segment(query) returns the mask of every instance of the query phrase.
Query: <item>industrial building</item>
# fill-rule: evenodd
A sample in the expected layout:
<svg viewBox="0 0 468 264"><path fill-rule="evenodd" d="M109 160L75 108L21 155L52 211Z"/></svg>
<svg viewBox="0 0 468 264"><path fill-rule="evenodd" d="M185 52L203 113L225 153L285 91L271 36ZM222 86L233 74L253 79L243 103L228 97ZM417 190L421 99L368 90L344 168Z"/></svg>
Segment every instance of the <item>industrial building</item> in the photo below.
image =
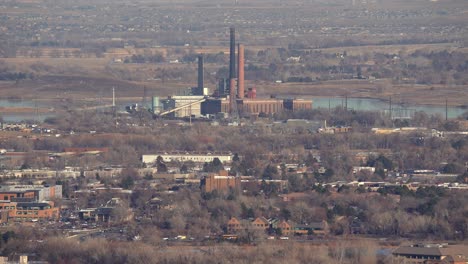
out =
<svg viewBox="0 0 468 264"><path fill-rule="evenodd" d="M196 117L214 115L221 113L234 117L255 115L262 114L272 114L283 111L295 111L308 109L312 109L312 100L295 99L257 98L257 93L255 88L249 88L246 93L245 86L244 74L245 64L244 47L241 43L237 45L237 61L236 58L236 52L235 29L230 27L230 49L229 72L229 77L220 79L217 87L212 96L208 96L208 89L204 87L203 54L198 55L198 83L197 87L190 88L189 94L180 96L172 96L160 101L157 97L153 98L152 109L153 113L160 116L169 115L180 118L185 117Z"/></svg>
<svg viewBox="0 0 468 264"><path fill-rule="evenodd" d="M286 110L294 111L312 109L312 101L310 101L299 99L279 99L273 98L269 99L249 98L242 99L236 99L238 113L242 116L257 115L261 113L268 114L272 114ZM226 98L210 98L201 103L201 115L214 115L220 113L230 113L230 106L231 102Z"/></svg>
<svg viewBox="0 0 468 264"><path fill-rule="evenodd" d="M193 95L191 96L172 96L162 101L163 109L169 111L173 109L178 109L171 113L173 117L178 117L180 118L189 116L200 117L201 115L201 102L205 97L203 96Z"/></svg>
<svg viewBox="0 0 468 264"><path fill-rule="evenodd" d="M312 109L312 101L292 99L283 99L269 98L263 99L257 98L257 93L255 88L250 88L246 93L245 89L244 70L245 61L244 52L244 46L241 44L238 45L238 57L237 78L236 80L235 39L235 30L231 27L230 34L230 57L229 80L224 79L220 80L216 98L210 98L201 103L201 115L214 115L220 113L238 114L245 116L262 113L267 114L272 114L286 110L296 111L303 109ZM237 79L237 86L235 85Z"/></svg>

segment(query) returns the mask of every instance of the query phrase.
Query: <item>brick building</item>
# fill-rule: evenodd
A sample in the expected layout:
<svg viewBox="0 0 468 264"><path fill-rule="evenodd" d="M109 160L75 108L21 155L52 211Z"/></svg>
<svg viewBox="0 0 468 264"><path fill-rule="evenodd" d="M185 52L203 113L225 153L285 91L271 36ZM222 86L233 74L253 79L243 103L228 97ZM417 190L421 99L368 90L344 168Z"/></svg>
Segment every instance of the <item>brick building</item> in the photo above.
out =
<svg viewBox="0 0 468 264"><path fill-rule="evenodd" d="M0 191L0 199L8 201L14 200L18 198L29 198L34 199L35 197L36 196L34 191L29 191L25 190L27 191Z"/></svg>
<svg viewBox="0 0 468 264"><path fill-rule="evenodd" d="M7 221L10 219L20 221L26 221L36 219L40 219L59 220L59 208L55 207L53 202L22 202L0 201L0 209L3 213L4 211L8 212L8 217Z"/></svg>
<svg viewBox="0 0 468 264"><path fill-rule="evenodd" d="M55 198L62 198L62 186L60 185L47 186L39 185L5 185L0 187L0 199L6 200L10 200L9 198L14 197L33 198L37 201L41 201L48 200ZM8 199L4 199L7 197Z"/></svg>
<svg viewBox="0 0 468 264"><path fill-rule="evenodd" d="M285 99L267 98L263 99L257 98L245 98L243 99L237 99L236 101L238 110L240 114L260 114L258 113L272 114L280 112L284 110L296 111L301 110L308 109L312 109L312 100L290 99ZM202 103L201 108L201 113L204 115L210 114L212 115L220 113L230 113L230 101L225 98L220 98L218 99L209 99Z"/></svg>
<svg viewBox="0 0 468 264"><path fill-rule="evenodd" d="M226 171L220 173L217 175L215 174L211 174L203 178L201 182L201 187L203 192L212 192L216 190L218 192L227 192L231 190L236 191L241 191L241 178L236 176L228 176Z"/></svg>

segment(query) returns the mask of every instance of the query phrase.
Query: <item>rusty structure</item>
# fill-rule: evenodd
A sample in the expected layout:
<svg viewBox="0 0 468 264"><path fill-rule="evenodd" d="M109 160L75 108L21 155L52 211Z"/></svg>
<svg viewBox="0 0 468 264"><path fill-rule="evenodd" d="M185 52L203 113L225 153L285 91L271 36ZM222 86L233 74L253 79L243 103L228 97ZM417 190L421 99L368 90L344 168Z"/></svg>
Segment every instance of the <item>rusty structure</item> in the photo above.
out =
<svg viewBox="0 0 468 264"><path fill-rule="evenodd" d="M231 117L236 118L241 115L246 116L260 114L272 114L283 111L294 111L308 109L312 108L312 100L290 99L285 99L269 98L261 99L257 98L257 92L256 88L249 88L247 93L245 89L245 49L243 44L237 44L237 76L236 73L236 45L235 28L230 27L230 51L229 74L228 80L224 79L220 80L220 85L218 91L218 97L212 98L208 98L201 104L201 113L204 115L214 115L220 113L228 113Z"/></svg>
<svg viewBox="0 0 468 264"><path fill-rule="evenodd" d="M244 79L244 45L240 44L238 46L238 85L237 96L239 99L243 99L245 94Z"/></svg>
<svg viewBox="0 0 468 264"><path fill-rule="evenodd" d="M197 86L191 88L190 92L177 96L171 96L164 100L153 102L153 110L161 104L162 108L157 111L159 116L163 116L168 115L176 117L195 117L211 115L221 116L221 118L228 117L234 122L239 121L240 116L248 117L263 114L269 115L284 111L294 111L308 109L312 108L312 100L290 99L282 99L273 97L269 98L257 98L257 91L255 87L245 88L245 48L243 44L236 44L236 31L233 26L229 30L230 39L229 48L229 74L218 80L218 88L209 96L208 89L204 87L204 58L203 54L198 54L198 81Z"/></svg>

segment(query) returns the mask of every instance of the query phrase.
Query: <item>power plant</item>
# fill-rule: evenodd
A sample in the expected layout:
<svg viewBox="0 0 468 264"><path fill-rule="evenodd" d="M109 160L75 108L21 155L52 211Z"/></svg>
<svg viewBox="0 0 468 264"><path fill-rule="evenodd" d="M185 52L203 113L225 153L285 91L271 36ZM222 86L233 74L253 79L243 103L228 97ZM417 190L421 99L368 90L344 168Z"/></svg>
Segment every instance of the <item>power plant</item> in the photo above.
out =
<svg viewBox="0 0 468 264"><path fill-rule="evenodd" d="M284 110L295 111L302 109L312 109L312 101L299 99L287 99L267 98L263 99L257 98L257 93L255 88L249 88L247 92L245 90L245 63L244 44L237 44L237 60L236 57L236 32L234 27L231 27L229 31L230 35L229 74L226 78L221 78L218 82L218 86L211 96L209 95L208 88L204 87L204 71L203 54L198 54L198 82L196 87L191 88L189 94L180 96L170 96L166 99L153 98L152 103L152 113L160 116L171 115L174 117L189 117L212 116L217 115L228 116L235 119L241 116L247 116L263 114L273 114Z"/></svg>

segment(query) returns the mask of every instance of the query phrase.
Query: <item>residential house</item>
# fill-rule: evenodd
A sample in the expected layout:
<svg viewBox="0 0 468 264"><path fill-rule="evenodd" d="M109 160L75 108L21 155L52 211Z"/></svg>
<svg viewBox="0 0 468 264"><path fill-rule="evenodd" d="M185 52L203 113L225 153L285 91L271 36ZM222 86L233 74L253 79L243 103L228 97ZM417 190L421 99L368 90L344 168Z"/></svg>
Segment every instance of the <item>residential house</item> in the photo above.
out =
<svg viewBox="0 0 468 264"><path fill-rule="evenodd" d="M249 225L251 225L253 229L257 230L261 230L265 231L270 227L270 223L269 222L266 218L262 217L258 217Z"/></svg>
<svg viewBox="0 0 468 264"><path fill-rule="evenodd" d="M293 192L295 193L282 194L278 196L284 201L282 202L304 201L307 201L310 197L310 195L306 193L302 192Z"/></svg>
<svg viewBox="0 0 468 264"><path fill-rule="evenodd" d="M275 229L279 229L281 233L280 234L284 236L288 236L293 234L293 224L285 220L273 219L269 222L271 223L271 227Z"/></svg>
<svg viewBox="0 0 468 264"><path fill-rule="evenodd" d="M393 253L394 256L399 257L407 258L409 263L429 263L433 264L438 263L444 263L464 264L468 263L468 245L459 245L437 244L414 244L416 245L402 246L396 249Z"/></svg>
<svg viewBox="0 0 468 264"><path fill-rule="evenodd" d="M239 220L235 217L231 217L227 224L227 229L228 233L236 233L243 229L244 229L243 225L240 220Z"/></svg>
<svg viewBox="0 0 468 264"><path fill-rule="evenodd" d="M294 234L297 235L308 235L312 234L321 235L327 235L329 230L328 229L328 224L325 220L320 222L314 222L306 224L296 224L294 227Z"/></svg>
<svg viewBox="0 0 468 264"><path fill-rule="evenodd" d="M231 217L227 224L227 231L232 234L237 233L243 230L248 230L246 229L255 230L266 231L270 228L270 223L266 218L262 217L258 217L252 221L253 220L246 220L244 219L240 220L235 217Z"/></svg>
<svg viewBox="0 0 468 264"><path fill-rule="evenodd" d="M243 230L251 230L262 231L267 232L270 228L277 229L281 230L281 235L288 236L293 234L294 228L293 223L283 220L275 219L277 218L271 219L267 219L264 217L258 217L253 220L249 220L245 219L240 220L235 217L231 217L227 224L227 232L230 234L235 234Z"/></svg>

